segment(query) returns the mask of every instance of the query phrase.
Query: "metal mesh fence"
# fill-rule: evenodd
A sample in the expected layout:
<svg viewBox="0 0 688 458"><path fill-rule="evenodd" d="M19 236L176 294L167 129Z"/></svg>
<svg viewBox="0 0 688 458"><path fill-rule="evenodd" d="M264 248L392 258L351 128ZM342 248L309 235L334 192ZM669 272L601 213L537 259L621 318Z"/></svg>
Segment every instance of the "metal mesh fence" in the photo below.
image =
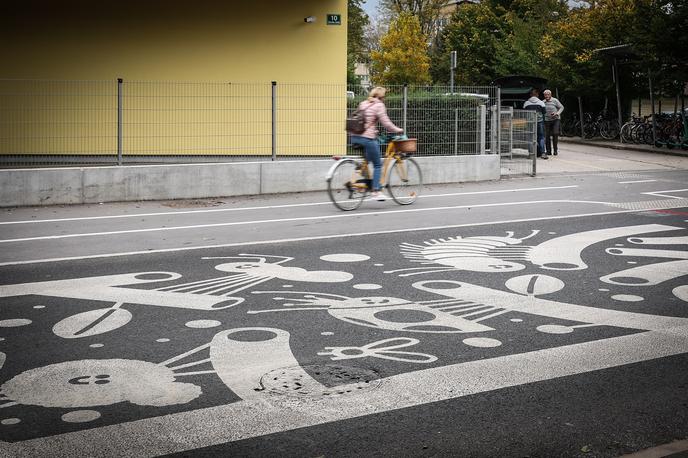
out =
<svg viewBox="0 0 688 458"><path fill-rule="evenodd" d="M402 86L391 86L387 88L385 100L388 115L394 124L404 129L408 136L418 139L418 155L430 156L435 155L482 154L491 153L492 136L490 132L492 125L490 107L496 105L498 100L498 92L495 86L458 87L452 93L450 88L441 86L424 87ZM364 91L351 88L349 94L353 94L348 103L349 113L353 112L368 95ZM379 131L383 131L382 127L378 126Z"/></svg>
<svg viewBox="0 0 688 458"><path fill-rule="evenodd" d="M17 163L41 165L53 163L56 157L70 158L71 161L80 163L97 162L104 158L112 160L117 150L117 83L113 81L45 81L23 80L0 80L0 157L4 163Z"/></svg>
<svg viewBox="0 0 688 458"><path fill-rule="evenodd" d="M500 153L501 175L536 175L536 168L537 115L535 111L525 110L518 110L508 107L503 107L501 113L500 133L501 139Z"/></svg>
<svg viewBox="0 0 688 458"><path fill-rule="evenodd" d="M311 158L352 153L344 127L346 118L368 94L362 89L332 84L120 81L50 81L0 80L0 165L11 166L107 163L145 163L217 161L232 161L254 159ZM385 101L390 119L410 136L418 139L418 156L512 153L513 139L505 134L504 123L509 121L509 131L514 129L509 117L498 116L499 90L491 86L467 87L432 87L390 86Z"/></svg>
<svg viewBox="0 0 688 458"><path fill-rule="evenodd" d="M195 156L203 157L222 156L271 156L271 86L267 84L144 82L123 82L122 89L122 151L125 162L137 157L158 156L173 156L183 160Z"/></svg>

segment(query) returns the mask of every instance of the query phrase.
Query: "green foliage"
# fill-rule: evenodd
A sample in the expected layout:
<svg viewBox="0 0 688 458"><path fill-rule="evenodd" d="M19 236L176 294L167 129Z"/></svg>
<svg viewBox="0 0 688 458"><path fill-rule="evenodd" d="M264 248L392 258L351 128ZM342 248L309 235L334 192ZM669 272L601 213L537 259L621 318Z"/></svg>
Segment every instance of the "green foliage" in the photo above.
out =
<svg viewBox="0 0 688 458"><path fill-rule="evenodd" d="M451 96L441 95L429 88L408 87L407 118L407 131L410 135L418 140L418 153L425 154L476 154L475 140L476 136L475 127L478 114L477 108L483 101L479 99L457 95ZM385 99L388 113L395 121L397 125L401 125L400 113L403 105L401 94L388 94ZM458 112L452 112L452 116L447 116L446 110L438 110L438 97L442 97L443 106L460 107ZM361 96L355 99L349 99L347 105L349 111L353 111L365 97ZM446 145L454 145L456 140L455 149L448 150Z"/></svg>
<svg viewBox="0 0 688 458"><path fill-rule="evenodd" d="M452 50L457 51L457 68L455 72L455 83L461 85L472 85L489 84L496 76L496 52L499 42L505 35L508 25L504 19L497 16L491 8L484 4L465 4L452 15L449 25L443 30L438 50L433 56L435 65L447 68L446 79L440 79L438 73L434 72L436 81L446 82L448 78L448 69L449 55Z"/></svg>
<svg viewBox="0 0 688 458"><path fill-rule="evenodd" d="M402 13L391 23L388 31L382 38L380 42L380 50L371 52L372 68L372 76L377 85L427 84L431 81L429 72L430 62L427 52L427 46L426 37L421 31L418 18L408 13Z"/></svg>
<svg viewBox="0 0 688 458"><path fill-rule="evenodd" d="M364 36L364 32L365 28L369 22L369 18L360 5L365 1L363 0L348 0L347 40L347 84L355 84L358 82L354 72L356 62L362 62L365 58L365 50L366 46Z"/></svg>

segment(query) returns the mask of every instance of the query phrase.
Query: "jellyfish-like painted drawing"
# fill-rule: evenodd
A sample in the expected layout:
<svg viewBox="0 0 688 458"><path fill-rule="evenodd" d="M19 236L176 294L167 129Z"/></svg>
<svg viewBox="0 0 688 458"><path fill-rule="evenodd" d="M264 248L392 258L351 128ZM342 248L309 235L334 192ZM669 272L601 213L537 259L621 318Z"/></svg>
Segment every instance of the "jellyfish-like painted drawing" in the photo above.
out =
<svg viewBox="0 0 688 458"><path fill-rule="evenodd" d="M490 273L499 272L512 272L524 269L526 261L546 270L582 270L588 267L581 257L582 251L593 244L619 237L648 233L680 230L684 228L654 224L648 224L587 231L554 238L534 246L523 245L522 242L538 234L539 230L534 230L528 235L521 238L515 237L513 232L507 232L507 236L477 236L465 237L459 236L425 241L422 245L407 243L401 244L401 254L411 261L426 265L424 267L390 270L385 273L400 273L400 276L409 276L429 273L461 270Z"/></svg>
<svg viewBox="0 0 688 458"><path fill-rule="evenodd" d="M490 331L494 329L481 322L509 311L497 305L486 305L477 301L467 301L456 299L446 299L415 302L400 298L371 296L361 297L350 297L334 294L291 291L254 291L253 294L301 295L299 298L274 297L278 301L286 301L284 309L258 310L249 310L249 314L322 310L326 310L331 316L349 323L379 329L428 333L462 333ZM306 305L310 307L294 307L294 305Z"/></svg>
<svg viewBox="0 0 688 458"><path fill-rule="evenodd" d="M118 329L131 321L132 313L125 308L125 304L134 304L207 311L219 310L235 306L243 302L244 298L235 294L275 278L292 281L327 283L348 281L354 276L349 273L338 271L310 271L296 267L286 267L280 264L294 259L280 256L278 261L269 263L267 259L275 256L245 254L234 257L202 259L233 259L237 261L219 264L214 267L225 274L219 277L149 289L140 289L135 286L158 282L177 280L183 276L173 272L142 272L7 285L0 286L0 297L37 295L111 302L111 306L78 313L65 318L54 326L53 332L60 337L70 339L94 336Z"/></svg>

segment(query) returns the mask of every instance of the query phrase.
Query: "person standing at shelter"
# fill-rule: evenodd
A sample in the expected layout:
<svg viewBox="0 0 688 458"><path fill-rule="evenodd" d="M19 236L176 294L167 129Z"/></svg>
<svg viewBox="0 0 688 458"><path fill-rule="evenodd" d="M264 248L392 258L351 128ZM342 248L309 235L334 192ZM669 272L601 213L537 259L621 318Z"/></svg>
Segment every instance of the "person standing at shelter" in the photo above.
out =
<svg viewBox="0 0 688 458"><path fill-rule="evenodd" d="M371 197L377 200L386 200L385 196L380 192L380 183L382 164L380 150L380 145L377 139L378 135L377 124L379 122L389 131L393 133L399 134L403 133L403 129L398 127L392 123L387 114L384 99L386 93L386 89L382 87L375 87L370 92L368 98L360 103L358 109L365 113L365 129L361 134L351 136L351 143L361 145L364 147L365 156L367 161L373 164L372 192Z"/></svg>
<svg viewBox="0 0 688 458"><path fill-rule="evenodd" d="M535 111L537 114L537 156L543 159L548 159L547 152L545 151L544 136L544 121L546 109L545 104L542 100L539 99L539 90L536 88L532 88L530 92L531 97L524 103L524 109Z"/></svg>
<svg viewBox="0 0 688 458"><path fill-rule="evenodd" d="M545 139L546 153L549 155L558 155L558 137L560 134L560 116L564 109L564 107L557 98L552 97L552 94L550 90L546 90L543 92L546 111L544 124L545 128Z"/></svg>

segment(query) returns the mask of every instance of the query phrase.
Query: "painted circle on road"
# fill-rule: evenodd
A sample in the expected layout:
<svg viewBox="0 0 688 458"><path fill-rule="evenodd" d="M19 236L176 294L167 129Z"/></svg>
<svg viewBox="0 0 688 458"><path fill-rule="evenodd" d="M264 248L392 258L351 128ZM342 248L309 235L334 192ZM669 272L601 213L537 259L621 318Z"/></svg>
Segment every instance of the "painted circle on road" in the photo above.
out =
<svg viewBox="0 0 688 458"><path fill-rule="evenodd" d="M347 253L343 253L339 254L334 254L324 255L320 257L321 260L331 262L359 262L369 260L370 258L369 256L361 254Z"/></svg>
<svg viewBox="0 0 688 458"><path fill-rule="evenodd" d="M534 296L553 293L562 290L565 286L564 282L557 278L546 275L537 275L525 275L514 277L506 281L505 285L512 291L521 294Z"/></svg>
<svg viewBox="0 0 688 458"><path fill-rule="evenodd" d="M28 319L9 319L5 320L0 320L0 327L18 327L28 325L32 323L32 321Z"/></svg>
<svg viewBox="0 0 688 458"><path fill-rule="evenodd" d="M572 327L560 325L542 325L535 328L541 332L551 334L566 334L571 333L575 330Z"/></svg>
<svg viewBox="0 0 688 458"><path fill-rule="evenodd" d="M672 292L674 295L683 301L688 302L688 285L682 285L673 289Z"/></svg>
<svg viewBox="0 0 688 458"><path fill-rule="evenodd" d="M220 326L222 323L216 320L194 320L186 323L185 324L186 327L199 329L206 328L211 328Z"/></svg>
<svg viewBox="0 0 688 458"><path fill-rule="evenodd" d="M101 417L101 415L98 411L92 410L76 410L62 415L62 420L69 423L80 423L89 422L97 419Z"/></svg>
<svg viewBox="0 0 688 458"><path fill-rule="evenodd" d="M375 290L380 289L383 287L381 285L377 284L357 284L352 286L354 289L363 290Z"/></svg>
<svg viewBox="0 0 688 458"><path fill-rule="evenodd" d="M502 342L496 339L488 338L482 338L477 337L473 338L468 338L463 340L464 344L474 347L485 348L491 348L501 346Z"/></svg>
<svg viewBox="0 0 688 458"><path fill-rule="evenodd" d="M618 301L633 302L637 302L642 301L645 299L643 297L635 295L630 295L618 294L620 295L615 295L611 296L612 299Z"/></svg>

